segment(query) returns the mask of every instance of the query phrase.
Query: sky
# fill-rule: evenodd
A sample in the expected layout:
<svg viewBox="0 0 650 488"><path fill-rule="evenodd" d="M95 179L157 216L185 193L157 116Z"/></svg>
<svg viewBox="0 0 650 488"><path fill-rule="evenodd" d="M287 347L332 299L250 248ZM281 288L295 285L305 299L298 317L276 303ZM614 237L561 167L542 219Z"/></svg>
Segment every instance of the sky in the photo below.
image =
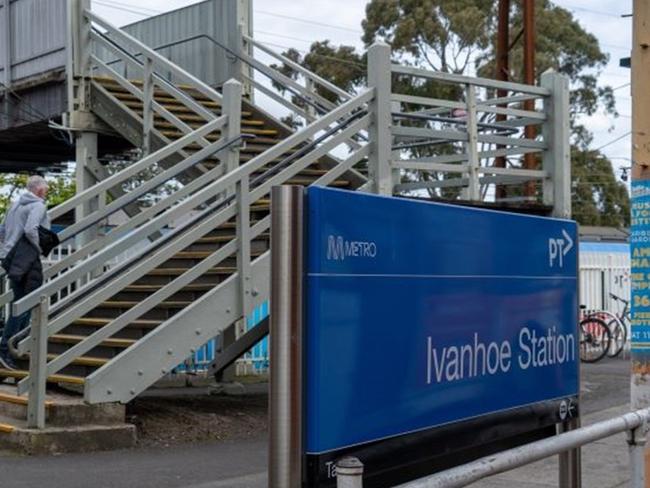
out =
<svg viewBox="0 0 650 488"><path fill-rule="evenodd" d="M600 113L584 118L583 122L594 134L593 149L602 147L602 152L611 158L619 177L623 168L630 165L629 157L631 140L629 134L631 127L630 70L619 66L619 58L629 56L631 47L631 18L624 18L620 16L632 12L632 0L555 0L555 3L573 12L583 27L598 38L602 50L609 55L609 62L599 77L600 83L615 88L617 107L620 117L616 118ZM364 49L361 40L361 22L364 17L366 0L254 0L254 35L257 39L278 49L292 47L304 51L308 50L311 43L318 40L330 39L332 43L356 46L360 50ZM119 25L130 23L158 13L194 4L201 0L93 0L93 8L98 14Z"/></svg>

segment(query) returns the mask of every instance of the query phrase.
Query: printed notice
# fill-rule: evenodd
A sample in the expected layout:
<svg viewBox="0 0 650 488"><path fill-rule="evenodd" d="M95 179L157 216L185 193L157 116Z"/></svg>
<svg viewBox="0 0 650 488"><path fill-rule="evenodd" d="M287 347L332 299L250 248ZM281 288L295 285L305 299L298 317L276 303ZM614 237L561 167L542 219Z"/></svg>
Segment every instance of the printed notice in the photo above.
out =
<svg viewBox="0 0 650 488"><path fill-rule="evenodd" d="M631 249L631 294L632 302L631 309L632 349L638 351L642 350L650 351L650 181L641 180L632 182Z"/></svg>

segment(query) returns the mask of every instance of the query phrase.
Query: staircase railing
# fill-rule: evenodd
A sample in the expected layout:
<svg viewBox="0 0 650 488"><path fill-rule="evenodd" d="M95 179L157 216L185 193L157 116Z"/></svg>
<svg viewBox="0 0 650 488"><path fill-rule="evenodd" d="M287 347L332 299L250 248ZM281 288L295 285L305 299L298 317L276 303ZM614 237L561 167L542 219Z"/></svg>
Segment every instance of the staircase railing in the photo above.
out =
<svg viewBox="0 0 650 488"><path fill-rule="evenodd" d="M35 389L44 387L45 378L54 374L91 349L229 257L236 256L241 308L232 314L233 320L246 316L251 310L254 291L247 284L251 261L250 242L269 229L270 223L268 217L252 224L249 219L252 204L269 194L272 186L285 182L332 151L341 147L348 138L368 129L371 119L365 106L373 99L373 90L368 90L255 158L216 179L206 184L192 194L182 188L182 198L175 194L164 199L149 211L150 219L119 237L111 232L105 246L62 272L39 289L13 304L12 311L16 314L48 306L47 314L35 312L42 319L35 324L46 339L59 332L121 290L134 282L216 228L234 218L237 222L236 238L222 246L208 257L62 354L47 362L45 351L35 349L35 332L19 344L19 353L30 352L34 364L42 363L38 375L32 374L19 383L19 393L30 392L30 398L41 398ZM198 215L173 231L158 238L134 257L105 272L62 300L49 305L43 298L53 296L70 284L87 275L137 242L160 231L167 225L193 210L199 210ZM317 180L314 184L328 185L367 157L371 148L364 146L349 155ZM234 142L221 140L195 154L185 165L195 162L217 150L223 150ZM106 210L100 210L75 226L69 233L79 232L106 215ZM106 185L88 190L66 205L71 209L104 189ZM175 345L174 350L178 352L169 360L180 362L192 353ZM218 119L195 135L194 139L223 122ZM165 148L150 156L158 159L171 149ZM205 342L211 335L203 335L196 339ZM121 207L116 203L110 210L115 211ZM269 297L257 297L263 301Z"/></svg>
<svg viewBox="0 0 650 488"><path fill-rule="evenodd" d="M137 114L141 119L143 128L142 147L145 154L152 150L151 136L154 131L154 116L160 116L178 130L185 134L192 132L192 128L155 100L155 92L158 90L180 102L195 115L206 122L218 117L214 112L205 107L188 94L188 88L221 107L221 96L216 90L182 69L151 48L99 16L88 10L84 10L84 20L90 24L90 39L92 44L88 51L88 75L92 76L101 74L109 77L132 95L142 101L143 107L142 115ZM132 76L123 76L109 63L121 62L128 67ZM187 85L187 89L180 89L164 76L170 73L176 78ZM202 140L198 142L205 148L209 141ZM143 81L135 83L128 78L135 78ZM163 140L170 140L159 134Z"/></svg>

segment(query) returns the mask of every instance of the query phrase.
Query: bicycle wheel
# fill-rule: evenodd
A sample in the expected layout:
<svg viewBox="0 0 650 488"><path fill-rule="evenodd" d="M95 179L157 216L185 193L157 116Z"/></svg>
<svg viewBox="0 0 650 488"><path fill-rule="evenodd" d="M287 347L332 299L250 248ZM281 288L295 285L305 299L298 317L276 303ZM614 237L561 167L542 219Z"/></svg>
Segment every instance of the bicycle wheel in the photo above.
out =
<svg viewBox="0 0 650 488"><path fill-rule="evenodd" d="M607 357L615 357L619 355L625 346L627 338L627 330L624 324L623 324L617 319L611 319L607 324L610 334L611 339L610 346L607 353Z"/></svg>
<svg viewBox="0 0 650 488"><path fill-rule="evenodd" d="M589 317L580 322L580 357L581 361L589 363L597 362L605 356L610 348L611 338L610 330L605 322L597 318Z"/></svg>

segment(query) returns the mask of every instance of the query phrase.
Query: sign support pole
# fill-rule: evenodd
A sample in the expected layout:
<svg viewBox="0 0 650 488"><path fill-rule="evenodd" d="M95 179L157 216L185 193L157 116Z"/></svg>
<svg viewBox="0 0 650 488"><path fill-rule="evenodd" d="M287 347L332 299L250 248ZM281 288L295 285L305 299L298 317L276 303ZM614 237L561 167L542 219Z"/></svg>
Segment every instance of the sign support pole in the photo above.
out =
<svg viewBox="0 0 650 488"><path fill-rule="evenodd" d="M302 398L303 292L303 210L304 188L300 186L277 186L272 188L271 229L271 247L270 372L269 419L270 423L268 488L300 488L303 444Z"/></svg>
<svg viewBox="0 0 650 488"><path fill-rule="evenodd" d="M650 98L648 91L650 83L650 5L646 0L633 0L633 35L631 68L632 73L632 192L631 245L631 275L632 295L631 324L632 330L631 341L631 406L633 410L650 406L650 336L650 293L647 288L650 281L650 268L647 264L647 259L640 259L650 251L650 242L646 239L650 229L650 220L647 216L650 211L650 113L647 109ZM650 462L650 457L645 450L645 469L638 467L638 461L644 451L646 427L635 430L629 441L630 447L633 488L650 487L646 473Z"/></svg>

